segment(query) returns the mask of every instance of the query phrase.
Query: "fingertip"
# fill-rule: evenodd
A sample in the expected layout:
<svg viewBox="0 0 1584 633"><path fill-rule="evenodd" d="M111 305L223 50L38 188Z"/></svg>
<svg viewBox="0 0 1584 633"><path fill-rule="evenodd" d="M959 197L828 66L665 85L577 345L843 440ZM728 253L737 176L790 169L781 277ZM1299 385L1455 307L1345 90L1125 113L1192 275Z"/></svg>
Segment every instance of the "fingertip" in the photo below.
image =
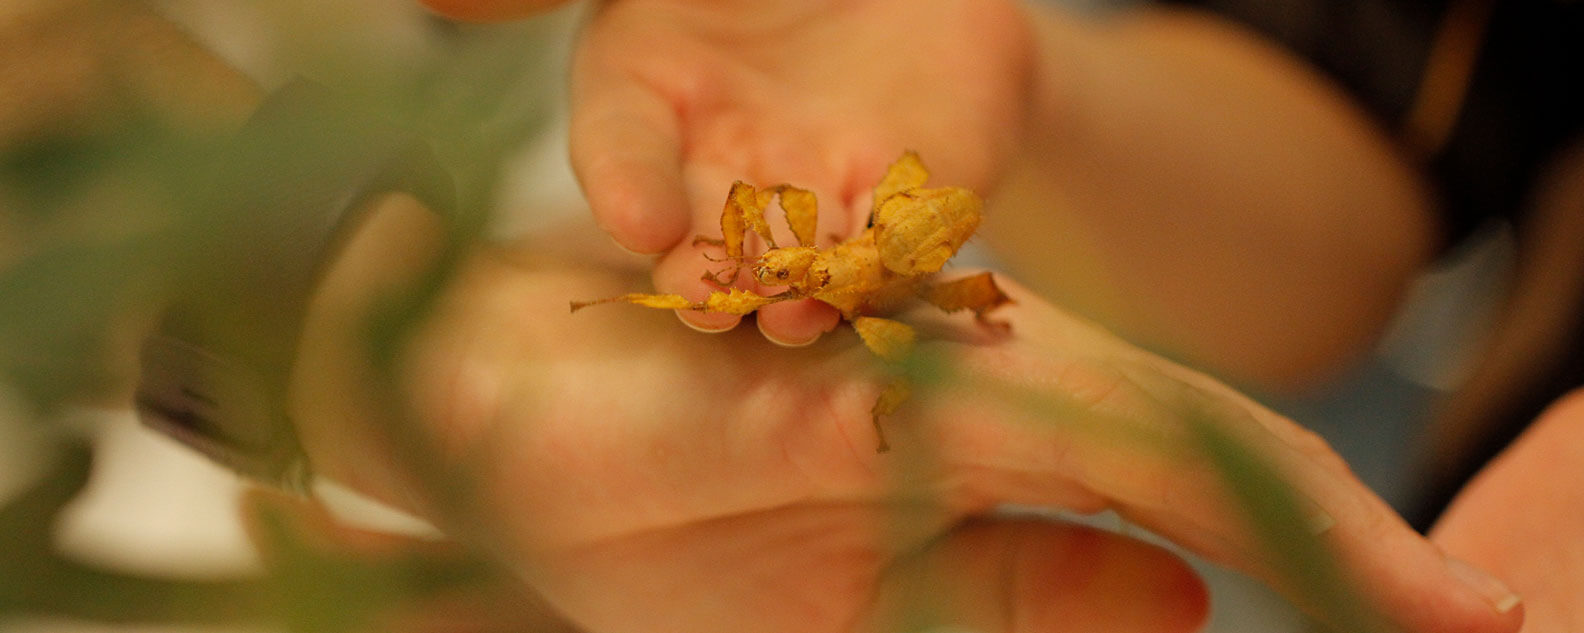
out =
<svg viewBox="0 0 1584 633"><path fill-rule="evenodd" d="M1397 630L1413 633L1511 633L1523 627L1524 607L1520 597L1494 576L1466 562L1449 557L1428 542L1414 540L1403 542L1379 535L1364 535L1392 550L1390 554L1369 553L1366 560L1360 560L1362 552L1352 552L1350 569L1363 593L1373 597L1378 613ZM1409 540L1419 538L1410 532Z"/></svg>
<svg viewBox="0 0 1584 633"><path fill-rule="evenodd" d="M760 309L756 321L758 328L768 341L784 347L801 347L813 344L825 333L835 328L840 322L840 314L832 306L811 299L767 305Z"/></svg>
<svg viewBox="0 0 1584 633"><path fill-rule="evenodd" d="M650 255L662 253L679 244L690 229L689 214L679 178L668 176L664 170L613 161L602 162L584 168L583 186L597 225L614 239L619 246L631 252Z"/></svg>
<svg viewBox="0 0 1584 633"><path fill-rule="evenodd" d="M665 98L608 69L589 71L575 90L569 133L569 147L572 166L598 224L628 250L649 254L663 253L683 240L691 227L691 210L683 180L676 114Z"/></svg>
<svg viewBox="0 0 1584 633"><path fill-rule="evenodd" d="M1498 614L1505 614L1522 607L1521 598L1496 577L1463 560L1447 557L1446 562L1448 569L1454 577L1481 596Z"/></svg>
<svg viewBox="0 0 1584 633"><path fill-rule="evenodd" d="M711 334L724 332L734 329L740 321L741 317L727 314L702 312L694 310L677 310L675 312L681 322L689 328L702 333Z"/></svg>
<svg viewBox="0 0 1584 633"><path fill-rule="evenodd" d="M703 273L721 265L708 260L702 247L685 243L664 256L657 262L653 274L653 282L658 292L679 294L690 301L697 302L705 300L716 288L702 279ZM730 314L692 310L677 310L678 318L689 327L695 330L708 333L716 333L734 329L742 317Z"/></svg>

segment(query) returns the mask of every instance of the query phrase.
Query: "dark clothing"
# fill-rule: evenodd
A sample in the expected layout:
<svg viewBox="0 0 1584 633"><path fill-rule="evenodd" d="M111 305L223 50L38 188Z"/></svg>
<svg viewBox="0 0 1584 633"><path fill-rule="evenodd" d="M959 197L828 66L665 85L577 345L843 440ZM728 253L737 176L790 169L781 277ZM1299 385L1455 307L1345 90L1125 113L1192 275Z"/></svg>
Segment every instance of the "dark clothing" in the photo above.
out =
<svg viewBox="0 0 1584 633"><path fill-rule="evenodd" d="M1541 167L1584 132L1584 3L1562 0L1473 0L1494 2L1466 99L1449 142L1425 166L1426 174L1439 192L1449 246L1492 217L1518 218ZM1285 45L1347 90L1390 133L1398 133L1418 91L1432 42L1451 3L1447 0L1172 0L1206 9L1243 23Z"/></svg>
<svg viewBox="0 0 1584 633"><path fill-rule="evenodd" d="M1521 225L1539 176L1558 153L1584 140L1584 36L1584 2L1565 0L1464 0L1491 3L1467 92L1447 142L1424 159L1421 169L1439 197L1445 247L1449 249L1485 223L1500 219ZM1348 91L1388 134L1400 135L1418 92L1434 40L1454 0L1169 0L1206 9L1242 23L1285 45ZM1583 323L1570 340L1557 342L1571 350L1560 367L1546 368L1549 377L1526 389L1521 400L1503 413L1498 436L1488 437L1485 454L1469 456L1463 478L1426 493L1425 510L1410 517L1420 528L1428 525L1465 481L1562 393L1584 383L1584 327ZM1404 156L1415 155L1405 146Z"/></svg>

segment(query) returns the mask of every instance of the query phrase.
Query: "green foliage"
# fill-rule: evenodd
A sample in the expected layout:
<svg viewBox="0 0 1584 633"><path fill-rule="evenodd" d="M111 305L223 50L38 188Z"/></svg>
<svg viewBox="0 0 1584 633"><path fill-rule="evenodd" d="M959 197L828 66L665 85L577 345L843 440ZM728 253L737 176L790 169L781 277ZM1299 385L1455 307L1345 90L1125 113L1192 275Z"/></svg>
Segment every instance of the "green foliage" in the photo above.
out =
<svg viewBox="0 0 1584 633"><path fill-rule="evenodd" d="M498 27L460 27L432 21L435 51L399 68L332 60L347 47L333 40L293 42L288 28L273 45L348 105L343 111L301 113L298 119L272 122L295 134L260 134L240 147L232 138L197 135L141 113L91 120L93 124L0 142L0 348L0 382L14 386L41 415L32 423L43 430L50 467L32 488L0 503L0 624L15 616L43 616L138 624L225 624L271 622L293 631L365 631L373 617L470 587L521 584L483 557L419 551L383 556L337 553L306 540L285 515L266 510L258 518L268 565L262 577L223 581L189 581L153 578L112 571L55 553L51 538L62 508L79 495L92 463L90 448L71 439L75 431L48 425L55 407L121 386L129 379L119 361L135 341L120 340L154 318L164 297L200 286L217 272L216 258L252 214L310 178L339 178L360 155L356 132L372 122L418 136L439 161L455 186L448 253L415 295L395 298L371 327L372 354L387 379L394 352L448 277L462 248L482 233L508 155L544 126L556 75L547 67L552 26L534 21ZM262 307L217 292L208 296L205 328L240 330ZM421 464L423 435L393 403L391 435ZM438 485L464 499L465 476L450 476ZM359 25L352 23L318 31L355 35Z"/></svg>
<svg viewBox="0 0 1584 633"><path fill-rule="evenodd" d="M395 360L405 340L430 311L465 249L484 230L508 155L545 122L547 110L546 26L529 22L519 27L436 27L447 51L413 66L375 70L336 56L345 43L319 42L294 49L318 81L351 98L352 109L277 123L318 131L288 145L270 134L243 148L174 131L158 121L134 116L111 128L61 134L0 146L0 227L17 231L25 246L0 254L0 380L17 386L41 410L122 379L104 359L115 353L127 324L150 318L158 301L172 290L202 282L240 214L258 210L260 198L306 178L333 177L358 154L345 131L377 120L420 135L453 179L455 199L446 251L414 292L390 298L369 327L368 350L385 391L391 445L455 516L484 516L471 507L473 473L440 462L396 394ZM204 582L157 579L113 572L55 554L50 539L61 508L78 495L92 465L90 450L57 432L50 472L0 510L0 616L47 615L113 622L192 624L274 622L294 631L349 631L367 627L376 614L465 588L517 584L484 556L459 557L416 553L384 558L330 553L305 541L284 515L265 511L260 520L270 571L260 578ZM1270 548L1319 606L1353 631L1373 630L1377 622L1355 600L1323 544L1313 536L1291 491L1274 471L1199 411L1180 411L1210 461L1220 469ZM1002 384L982 384L1048 421L1074 421L1075 429L1114 441L1148 446L1159 438L1129 433L1131 425L1095 423L1091 414L1057 396ZM908 368L909 379L921 389L972 382L953 371L949 359L923 359ZM243 297L211 293L210 328L246 323L257 308ZM927 626L935 612L922 603L910 624ZM489 526L452 526L464 536Z"/></svg>
<svg viewBox="0 0 1584 633"><path fill-rule="evenodd" d="M1214 468L1259 540L1265 555L1287 584L1309 600L1303 607L1322 617L1332 630L1365 633L1390 631L1389 625L1350 584L1333 551L1316 532L1316 521L1282 471L1262 456L1261 452L1227 430L1238 427L1240 421L1222 418L1248 413L1219 406L1184 383L1171 386L1171 396L1130 382L1163 413L1186 427L1189 449ZM1144 455L1168 455L1181 448L1130 420L1094 409L1064 393L959 373L949 357L920 353L905 367L909 380L927 390L970 389L993 395L1031 413L1031 418L1041 424L1061 425L1064 434L1110 443ZM1125 382L1132 380L1124 369L1118 377Z"/></svg>

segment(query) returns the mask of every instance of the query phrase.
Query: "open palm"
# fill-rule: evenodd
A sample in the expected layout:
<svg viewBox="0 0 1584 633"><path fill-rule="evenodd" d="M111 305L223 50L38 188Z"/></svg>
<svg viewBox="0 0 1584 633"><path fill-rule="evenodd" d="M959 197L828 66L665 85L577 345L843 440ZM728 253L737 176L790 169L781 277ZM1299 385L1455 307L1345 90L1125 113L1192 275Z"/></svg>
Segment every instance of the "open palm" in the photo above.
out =
<svg viewBox="0 0 1584 633"><path fill-rule="evenodd" d="M987 189L1018 135L1032 50L1025 18L1015 3L998 0L905 0L714 2L622 0L602 4L586 29L573 68L572 160L599 224L628 249L646 253L670 252L655 267L656 288L698 300L708 289L699 274L714 267L689 240L695 234L716 236L724 197L733 179L767 186L787 181L815 192L821 204L820 237L849 236L868 220L869 192L889 163L906 148L920 152L942 183ZM836 324L836 312L810 301L768 307L757 322L772 339L793 344L809 341ZM711 330L732 327L738 317L715 314L683 314L692 325Z"/></svg>
<svg viewBox="0 0 1584 633"><path fill-rule="evenodd" d="M489 532L480 534L566 616L590 631L860 631L900 610L915 609L976 630L1184 630L1198 626L1205 599L1199 583L1170 554L1118 536L995 511L1007 504L1093 511L1109 507L1185 547L1270 581L1300 604L1309 596L1262 548L1230 490L1196 443L1184 420L1204 417L1285 473L1307 504L1322 539L1402 631L1502 631L1515 629L1519 612L1499 613L1311 434L1208 378L1126 345L1005 280L1015 304L997 312L1012 327L1010 335L928 311L907 317L929 335L920 352L949 354L961 379L915 395L914 404L883 421L893 451L881 455L868 413L878 390L874 361L849 330L800 350L776 347L754 333L693 334L662 313L617 305L568 313L569 301L615 294L637 283L631 270L595 264L609 255L579 240L557 237L530 249L490 248L473 257L401 359L407 397L451 462L474 470ZM347 259L329 276L304 333L292 392L299 431L320 472L456 527L472 524L467 515L436 513L443 492L416 482L385 449L382 409L367 391L366 347L357 343L383 287L405 276L390 244L400 241L383 216L349 245ZM1040 393L1059 406L1033 406L1018 393Z"/></svg>
<svg viewBox="0 0 1584 633"><path fill-rule="evenodd" d="M491 273L486 266L457 293L470 299L442 317L448 326L433 331L427 364L445 377L429 406L448 413L452 440L490 469L490 500L535 585L574 621L592 631L858 631L903 611L927 608L935 616L980 630L1046 630L1059 621L1076 630L1192 630L1202 617L1205 597L1197 580L1178 559L1152 546L1090 529L1029 519L987 518L998 493L975 482L953 481L930 463L919 432L887 427L896 451L879 456L868 412L877 391L867 379L869 355L849 332L819 345L788 351L745 331L706 336L681 330L669 315L615 306L566 315L565 300L622 286L589 271L522 271L504 263Z"/></svg>

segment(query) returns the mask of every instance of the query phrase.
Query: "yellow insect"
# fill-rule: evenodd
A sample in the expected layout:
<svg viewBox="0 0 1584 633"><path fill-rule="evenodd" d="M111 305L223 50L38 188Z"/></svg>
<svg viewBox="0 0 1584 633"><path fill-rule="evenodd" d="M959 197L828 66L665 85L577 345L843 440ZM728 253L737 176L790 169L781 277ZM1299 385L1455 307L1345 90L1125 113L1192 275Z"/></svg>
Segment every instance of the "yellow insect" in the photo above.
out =
<svg viewBox="0 0 1584 633"><path fill-rule="evenodd" d="M923 188L929 175L916 153L907 152L892 165L875 189L869 227L858 236L824 250L814 245L818 207L813 193L785 184L763 189L738 181L730 189L721 218L722 239L697 237L696 242L723 245L730 270L704 274L704 279L723 287L697 303L675 294L630 294L589 302L572 302L572 311L599 303L624 302L660 309L682 309L745 315L773 302L812 298L834 306L857 331L867 348L887 362L899 362L909 354L917 336L911 326L879 315L891 314L907 301L918 297L948 312L970 308L982 323L987 312L1010 301L988 273L938 284L931 279L975 231L981 219L982 201L973 191L958 187ZM752 262L751 273L764 286L785 286L788 290L768 296L729 286L750 261L744 254L744 240L748 229L763 238L769 249ZM880 417L894 412L908 397L907 382L897 379L885 386L871 412L878 433ZM776 197L799 245L778 247L765 218L765 210ZM880 450L888 448L881 433Z"/></svg>

